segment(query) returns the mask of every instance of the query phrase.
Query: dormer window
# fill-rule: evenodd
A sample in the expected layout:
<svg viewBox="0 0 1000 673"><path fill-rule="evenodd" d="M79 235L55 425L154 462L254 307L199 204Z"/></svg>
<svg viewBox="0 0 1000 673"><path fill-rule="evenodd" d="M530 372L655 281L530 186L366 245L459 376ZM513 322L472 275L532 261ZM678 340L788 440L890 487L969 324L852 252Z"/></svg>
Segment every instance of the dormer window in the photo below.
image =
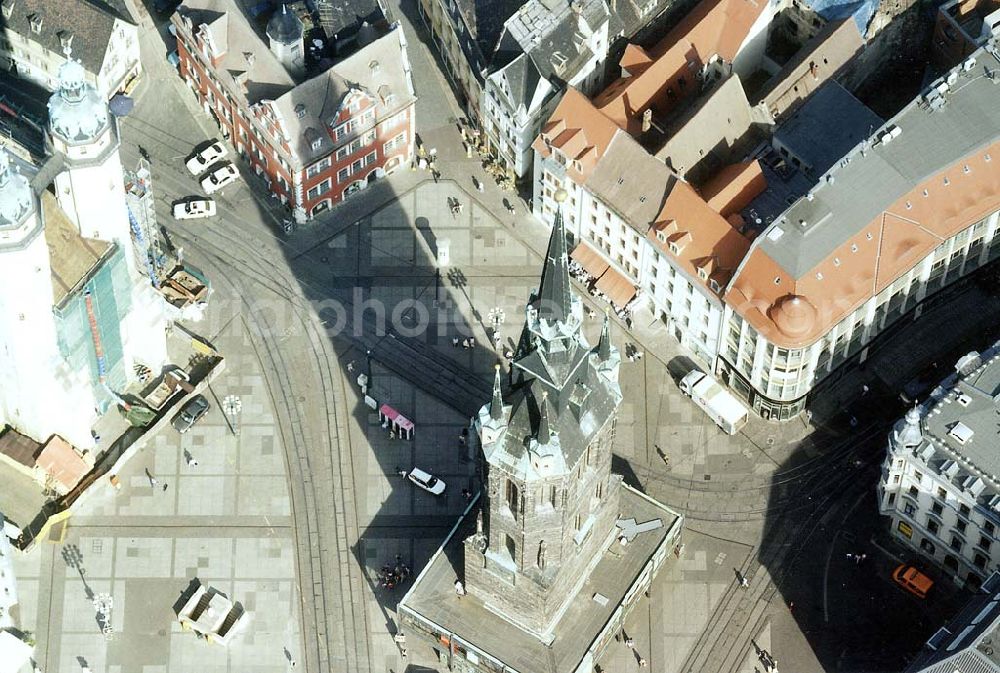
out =
<svg viewBox="0 0 1000 673"><path fill-rule="evenodd" d="M306 113L306 109L304 105L300 103L300 104L296 105L294 109L296 114L297 118L303 118Z"/></svg>
<svg viewBox="0 0 1000 673"><path fill-rule="evenodd" d="M657 230L656 235L657 240L661 242L661 243L665 243L666 241L666 236L662 231L658 231Z"/></svg>
<svg viewBox="0 0 1000 673"><path fill-rule="evenodd" d="M3 0L2 4L0 4L0 9L2 9L2 15L4 19L9 19L12 13L13 5L15 0Z"/></svg>
<svg viewBox="0 0 1000 673"><path fill-rule="evenodd" d="M30 28L33 33L40 34L42 27L42 18L37 14L33 14L28 17L29 21Z"/></svg>
<svg viewBox="0 0 1000 673"><path fill-rule="evenodd" d="M668 245L669 250L673 253L675 254L679 254L680 250L677 244L671 241Z"/></svg>
<svg viewBox="0 0 1000 673"><path fill-rule="evenodd" d="M380 63L376 60L374 60L369 63L369 67L371 75L377 75L380 71Z"/></svg>
<svg viewBox="0 0 1000 673"><path fill-rule="evenodd" d="M721 293L721 287L716 280L713 279L709 281L710 288L713 292L717 293Z"/></svg>
<svg viewBox="0 0 1000 673"><path fill-rule="evenodd" d="M322 140L320 139L316 139L312 141L311 146L311 150L315 151L319 150L322 144Z"/></svg>
<svg viewBox="0 0 1000 673"><path fill-rule="evenodd" d="M699 278L703 280L707 280L708 276L707 271L703 268L698 268L697 271Z"/></svg>
<svg viewBox="0 0 1000 673"><path fill-rule="evenodd" d="M393 93L388 93L385 98L385 104L388 108L396 104L396 95Z"/></svg>

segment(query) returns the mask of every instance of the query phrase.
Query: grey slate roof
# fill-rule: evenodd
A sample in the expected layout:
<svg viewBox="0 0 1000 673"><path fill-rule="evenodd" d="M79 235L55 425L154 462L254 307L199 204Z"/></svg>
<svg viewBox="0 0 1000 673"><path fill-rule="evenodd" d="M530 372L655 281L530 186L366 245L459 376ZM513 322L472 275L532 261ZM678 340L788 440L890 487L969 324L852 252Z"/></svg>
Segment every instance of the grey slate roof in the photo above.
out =
<svg viewBox="0 0 1000 673"><path fill-rule="evenodd" d="M520 105L524 105L525 109L529 109L541 78L539 71L530 57L523 53L518 55L515 59L501 69L509 84L511 101L515 109Z"/></svg>
<svg viewBox="0 0 1000 673"><path fill-rule="evenodd" d="M374 23L384 18L381 8L376 0L315 0L316 7L319 17L320 24L327 36L339 35L354 32L363 21Z"/></svg>
<svg viewBox="0 0 1000 673"><path fill-rule="evenodd" d="M552 321L564 321L569 317L572 306L572 291L568 267L568 254L564 221L560 207L556 213L555 220L549 242L543 267L538 298L539 303L538 312L539 317Z"/></svg>
<svg viewBox="0 0 1000 673"><path fill-rule="evenodd" d="M830 171L835 181L820 180L812 200L801 199L789 208L772 226L780 226L784 233L777 242L767 235L758 239L762 249L796 280L807 273L919 182L957 162L965 156L996 141L1000 135L1000 57L981 48L974 55L977 63L969 72L961 73L943 96L944 104L932 109L927 98L922 97L912 102L882 128L898 127L903 132L889 144L858 146Z"/></svg>
<svg viewBox="0 0 1000 673"><path fill-rule="evenodd" d="M391 93L395 95L395 101L390 108L378 107L377 119L382 119L409 105L415 99L401 51L401 30L399 26L341 61L325 72L289 90L275 100L274 104L292 148L304 165L329 153L336 145L326 129L331 118L335 116L345 96L353 89L363 89L374 97L379 106L383 106L384 97ZM311 148L312 137L320 139L321 143L318 149ZM372 62L378 62L378 72L373 75L371 67ZM300 117L297 108L303 106L304 116Z"/></svg>
<svg viewBox="0 0 1000 673"><path fill-rule="evenodd" d="M934 634L924 649L905 671L905 673L995 673L1000 673L1000 601L1000 574L994 573L951 621Z"/></svg>
<svg viewBox="0 0 1000 673"><path fill-rule="evenodd" d="M456 0L456 3L481 54L487 57L491 54L498 43L504 27L504 23L524 4L526 0Z"/></svg>
<svg viewBox="0 0 1000 673"><path fill-rule="evenodd" d="M72 57L80 60L87 71L96 74L100 72L116 19L134 23L127 15L121 15L110 6L101 2L86 0L15 0L10 17L2 21L10 30L39 43L47 49L58 54L63 54L60 34L73 34ZM32 31L29 19L32 15L42 19L41 31L37 34Z"/></svg>
<svg viewBox="0 0 1000 673"><path fill-rule="evenodd" d="M506 21L498 50L502 52L517 49L529 55L544 79L571 80L583 65L593 57L591 49L585 44L578 48L576 35L580 30L581 23L594 32L608 19L609 13L603 0L582 0L572 4L567 0L530 0ZM564 64L558 67L553 57L557 53L566 58Z"/></svg>
<svg viewBox="0 0 1000 673"><path fill-rule="evenodd" d="M977 503L977 509L995 523L1000 523L1000 340L972 359L970 363L946 378L932 393L929 400L922 405L922 440L912 452L926 461L928 468L960 490L966 491ZM956 435L964 435L964 442Z"/></svg>
<svg viewBox="0 0 1000 673"><path fill-rule="evenodd" d="M814 175L820 176L859 143L883 125L884 121L837 82L830 80L813 93L800 108L775 131L774 137L811 168Z"/></svg>
<svg viewBox="0 0 1000 673"><path fill-rule="evenodd" d="M647 225L655 221L675 179L673 172L665 163L656 159L626 132L618 129L587 181L587 188L613 209L630 224L640 228L638 233L645 235Z"/></svg>

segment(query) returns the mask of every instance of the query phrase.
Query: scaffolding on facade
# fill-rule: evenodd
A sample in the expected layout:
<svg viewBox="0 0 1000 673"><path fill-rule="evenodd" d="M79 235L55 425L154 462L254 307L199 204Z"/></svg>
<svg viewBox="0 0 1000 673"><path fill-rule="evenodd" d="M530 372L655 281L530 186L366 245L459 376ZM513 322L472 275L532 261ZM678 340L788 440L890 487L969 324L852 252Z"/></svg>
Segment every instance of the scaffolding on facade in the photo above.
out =
<svg viewBox="0 0 1000 673"><path fill-rule="evenodd" d="M136 260L140 268L145 268L152 284L156 288L161 287L159 278L167 262L163 242L157 224L150 166L146 159L140 158L135 171L125 171L125 190Z"/></svg>

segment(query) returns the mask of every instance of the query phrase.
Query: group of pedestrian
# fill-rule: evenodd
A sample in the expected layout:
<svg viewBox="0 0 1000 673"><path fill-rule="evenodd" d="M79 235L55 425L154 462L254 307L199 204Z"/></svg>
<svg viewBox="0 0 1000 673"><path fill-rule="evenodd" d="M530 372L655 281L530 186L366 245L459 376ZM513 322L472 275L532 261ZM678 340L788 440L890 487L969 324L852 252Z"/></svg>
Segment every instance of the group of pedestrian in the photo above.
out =
<svg viewBox="0 0 1000 673"><path fill-rule="evenodd" d="M475 340L470 337L462 339L461 340L457 337L453 337L452 342L454 347L458 347L460 346L464 349L471 349L475 347Z"/></svg>
<svg viewBox="0 0 1000 673"><path fill-rule="evenodd" d="M631 342L627 342L625 345L625 350L626 356L629 362L634 362L639 360L643 357L644 353L640 350Z"/></svg>
<svg viewBox="0 0 1000 673"><path fill-rule="evenodd" d="M846 559L855 561L856 565L859 565L868 558L866 553L857 554L847 553L846 555Z"/></svg>
<svg viewBox="0 0 1000 673"><path fill-rule="evenodd" d="M411 574L411 570L402 560L402 555L396 555L394 567L386 563L377 574L377 580L380 587L392 590L406 580Z"/></svg>

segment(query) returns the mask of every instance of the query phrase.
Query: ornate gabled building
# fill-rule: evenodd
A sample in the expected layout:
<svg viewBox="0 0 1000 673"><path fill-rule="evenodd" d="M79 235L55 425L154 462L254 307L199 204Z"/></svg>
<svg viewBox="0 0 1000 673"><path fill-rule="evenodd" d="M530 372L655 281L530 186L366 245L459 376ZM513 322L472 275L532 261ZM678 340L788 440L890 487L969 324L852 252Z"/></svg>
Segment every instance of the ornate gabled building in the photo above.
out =
<svg viewBox="0 0 1000 673"><path fill-rule="evenodd" d="M432 638L440 662L459 671L572 672L596 660L666 558L666 550L677 545L682 523L681 516L623 484L622 477L611 473L611 459L618 411L623 398L618 379L620 356L611 341L610 321L606 319L598 345L591 348L582 333L583 306L571 287L565 229L561 215L556 216L539 288L528 301L524 328L511 370L511 390L504 396L498 366L492 398L471 421L481 455L484 490L400 604L400 616L407 631Z"/></svg>

